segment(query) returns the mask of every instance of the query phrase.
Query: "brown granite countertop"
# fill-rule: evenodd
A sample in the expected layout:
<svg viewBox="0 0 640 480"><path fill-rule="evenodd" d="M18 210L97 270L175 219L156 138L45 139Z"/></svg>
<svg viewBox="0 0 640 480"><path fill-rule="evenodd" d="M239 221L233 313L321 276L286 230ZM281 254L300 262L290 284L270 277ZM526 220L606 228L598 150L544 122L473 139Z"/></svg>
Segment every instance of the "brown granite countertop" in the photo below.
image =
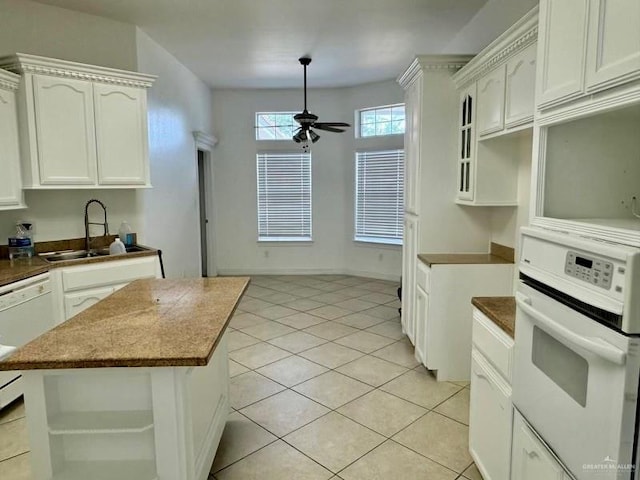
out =
<svg viewBox="0 0 640 480"><path fill-rule="evenodd" d="M67 321L22 347L0 364L0 370L59 369L110 367L151 367L202 366L207 364L250 280L248 277L180 279L179 280L157 279L136 280Z"/></svg>
<svg viewBox="0 0 640 480"><path fill-rule="evenodd" d="M477 254L471 253L426 253L418 254L418 258L429 267L439 264L513 264L515 256L514 249L491 241L489 253L485 254L481 253Z"/></svg>
<svg viewBox="0 0 640 480"><path fill-rule="evenodd" d="M23 258L12 261L8 259L0 259L0 287L18 281L47 272L49 271L50 265L45 261L38 257L34 257L30 259Z"/></svg>
<svg viewBox="0 0 640 480"><path fill-rule="evenodd" d="M422 253L424 254L418 254L418 258L429 267L439 264L512 264L514 263L494 254L436 254Z"/></svg>
<svg viewBox="0 0 640 480"><path fill-rule="evenodd" d="M157 249L140 245L145 250L113 255L103 255L92 257L49 262L36 255L30 259L22 258L12 261L8 260L8 251L6 245L0 245L0 287L33 276L43 273L56 268L120 260L138 257L159 255ZM35 248L37 254L54 251L75 250L84 249L84 238L53 241L37 242ZM104 237L98 237L92 245L95 249L107 247L115 238L115 234Z"/></svg>
<svg viewBox="0 0 640 480"><path fill-rule="evenodd" d="M472 297L472 304L476 307L504 331L514 339L515 327L516 305L514 297Z"/></svg>

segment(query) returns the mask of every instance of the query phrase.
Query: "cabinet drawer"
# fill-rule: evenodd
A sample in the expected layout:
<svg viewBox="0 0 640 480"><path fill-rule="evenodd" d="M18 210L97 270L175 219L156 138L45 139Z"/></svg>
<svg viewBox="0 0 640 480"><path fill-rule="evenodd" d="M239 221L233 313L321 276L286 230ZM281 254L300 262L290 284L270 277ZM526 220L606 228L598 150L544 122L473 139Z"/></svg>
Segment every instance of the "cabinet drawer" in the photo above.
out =
<svg viewBox="0 0 640 480"><path fill-rule="evenodd" d="M513 339L504 332L481 312L475 308L473 310L473 323L472 338L473 344L491 363L502 376L511 384L513 358L513 349L514 343Z"/></svg>
<svg viewBox="0 0 640 480"><path fill-rule="evenodd" d="M416 273L416 284L423 289L425 293L429 293L429 287L431 268L426 266L422 261L418 261L418 267Z"/></svg>
<svg viewBox="0 0 640 480"><path fill-rule="evenodd" d="M82 289L85 289L108 285L127 283L136 279L156 277L156 269L157 257L153 256L140 258L77 266L66 268L62 270L63 287L65 292Z"/></svg>
<svg viewBox="0 0 640 480"><path fill-rule="evenodd" d="M102 287L102 288L87 290L64 295L65 319L69 319L103 299L110 295L114 291L113 287Z"/></svg>

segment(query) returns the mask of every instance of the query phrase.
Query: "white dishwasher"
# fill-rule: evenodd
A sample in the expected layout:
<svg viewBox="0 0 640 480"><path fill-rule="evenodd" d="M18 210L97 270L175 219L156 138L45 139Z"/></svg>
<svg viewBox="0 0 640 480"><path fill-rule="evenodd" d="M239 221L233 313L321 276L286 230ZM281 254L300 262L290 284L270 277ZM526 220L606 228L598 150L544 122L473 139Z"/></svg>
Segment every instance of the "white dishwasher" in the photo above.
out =
<svg viewBox="0 0 640 480"><path fill-rule="evenodd" d="M53 308L49 275L46 273L0 287L0 346L19 347L31 341L54 326L53 315ZM0 371L0 410L22 394L21 374L17 371Z"/></svg>

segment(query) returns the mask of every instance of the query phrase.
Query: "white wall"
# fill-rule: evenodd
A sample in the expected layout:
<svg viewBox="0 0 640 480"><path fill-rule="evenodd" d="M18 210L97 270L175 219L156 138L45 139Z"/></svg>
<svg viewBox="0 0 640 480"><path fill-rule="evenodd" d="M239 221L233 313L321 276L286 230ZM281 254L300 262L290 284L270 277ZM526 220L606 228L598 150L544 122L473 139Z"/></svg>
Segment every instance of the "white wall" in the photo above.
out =
<svg viewBox="0 0 640 480"><path fill-rule="evenodd" d="M539 3L539 0L489 0L466 25L462 28L448 45L440 53L447 53L464 54L477 53L483 49Z"/></svg>
<svg viewBox="0 0 640 480"><path fill-rule="evenodd" d="M49 56L66 60L84 62L124 69L134 69L136 64L135 33L134 26L98 17L24 0L0 0L0 56L18 52ZM0 212L0 243L6 244L6 238L14 233L14 223L18 220L32 220L36 226L35 241L51 240L84 236L84 205L90 198L98 198L108 206L111 233L116 232L122 219L126 219L135 227L140 224L140 216L135 206L138 193L134 191L63 190L59 191L26 191L26 201L30 208L23 210Z"/></svg>
<svg viewBox="0 0 640 480"><path fill-rule="evenodd" d="M134 70L136 66L135 26L95 16L25 0L0 0L0 55L6 55L18 52L52 57L66 60L129 70Z"/></svg>
<svg viewBox="0 0 640 480"><path fill-rule="evenodd" d="M196 276L200 275L200 252L196 147L193 136L193 131L212 133L211 91L204 83L147 35L138 28L137 33L137 44L138 70L159 76L148 95L151 178L153 189L144 191L138 198L143 222L143 243L162 249L167 277Z"/></svg>
<svg viewBox="0 0 640 480"><path fill-rule="evenodd" d="M83 210L85 202L91 198L98 198L107 205L111 233L116 233L122 220L127 219L139 236L139 242L163 249L166 274L171 277L198 276L200 272L197 197L196 153L192 130L210 133L212 128L211 93L207 86L148 36L134 26L95 16L43 5L26 0L0 0L0 54L23 52L159 75L158 79L148 93L151 178L154 188L150 190L89 190L29 191L26 196L28 210L0 212L0 243L14 232L14 221L21 219L33 220L36 225L35 241L52 240L84 236Z"/></svg>
<svg viewBox="0 0 640 480"><path fill-rule="evenodd" d="M260 150L284 150L301 148L290 141L276 142L258 142L254 141L255 111L300 111L302 106L302 93L300 89L288 90L215 90L213 96L214 122L219 143L214 152L214 166L215 228L217 233L216 258L219 273L275 273L346 272L388 278L399 278L401 267L401 250L396 247L380 247L353 243L354 159L354 147L362 144L353 139L353 128L342 134L320 132L322 139L312 147L312 161L313 243L293 245L257 242L256 195L256 152ZM381 84L364 85L356 88L310 90L308 100L309 108L324 121L354 121L354 108L403 102L402 88L390 80Z"/></svg>

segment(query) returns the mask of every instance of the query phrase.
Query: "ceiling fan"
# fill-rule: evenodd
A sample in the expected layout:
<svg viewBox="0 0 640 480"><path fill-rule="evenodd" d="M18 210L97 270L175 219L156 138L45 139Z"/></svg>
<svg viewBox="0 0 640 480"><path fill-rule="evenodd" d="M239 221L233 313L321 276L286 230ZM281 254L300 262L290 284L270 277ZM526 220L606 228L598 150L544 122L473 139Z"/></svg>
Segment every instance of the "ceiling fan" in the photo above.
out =
<svg viewBox="0 0 640 480"><path fill-rule="evenodd" d="M297 143L303 143L308 145L308 142L315 143L321 137L311 128L332 132L343 132L346 130L337 127L350 127L350 124L342 122L317 122L318 117L307 110L307 67L311 62L311 57L302 57L298 59L304 70L304 108L302 112L294 116L294 120L301 126L296 131L292 138Z"/></svg>

